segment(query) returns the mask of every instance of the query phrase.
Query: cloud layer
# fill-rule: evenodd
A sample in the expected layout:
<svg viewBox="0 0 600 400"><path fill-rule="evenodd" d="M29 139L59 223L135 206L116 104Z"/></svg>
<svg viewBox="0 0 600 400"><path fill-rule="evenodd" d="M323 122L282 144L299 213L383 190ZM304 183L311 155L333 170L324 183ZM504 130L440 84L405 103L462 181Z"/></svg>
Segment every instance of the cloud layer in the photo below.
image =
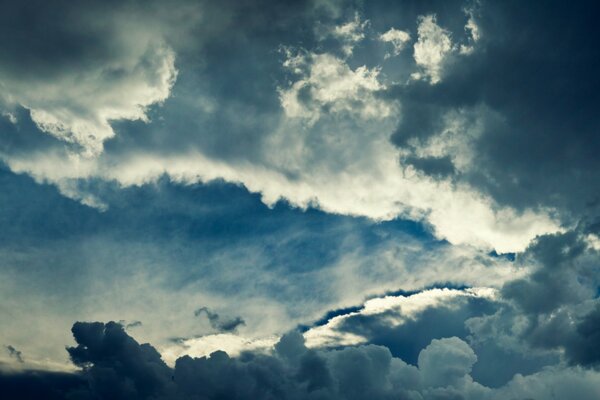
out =
<svg viewBox="0 0 600 400"><path fill-rule="evenodd" d="M31 151L4 152L3 159L13 171L29 173L37 179L55 183L65 195L102 209L109 206L104 200L87 192L81 182L93 179L116 181L125 186L155 181L164 175L184 184L222 179L245 185L250 191L259 193L268 206L283 198L300 207L317 206L328 212L387 220L400 216L426 221L438 237L456 244L469 244L502 252L521 251L535 235L558 231L563 215L550 213L557 204L503 204L497 194L486 190L473 174L481 156L478 144L489 137L489 122L502 120L502 111L486 101L471 99L467 105L459 96L442 105L430 98L424 106L413 97L448 91L461 67L480 64L479 58L487 58L484 11L456 6L452 21L462 20L459 31L451 32L434 12L412 13L412 20L379 30L368 10L352 13L351 19L326 8L308 3L300 6L300 18L293 19L277 6L262 12L248 5L226 4L220 13L205 4L182 3L180 8L217 22L207 27L195 45L188 36L197 32L192 19L181 22L180 14L160 8L143 17L150 21L162 17L158 30L150 30L127 17L138 8L120 8L95 15L100 20L109 19L111 36L72 25L73 41L85 34L97 34L116 59L89 60L78 52L49 66L72 78L68 66L73 64L85 85L71 86L57 72L35 86L38 96L48 84L60 95L49 95L34 103L15 75L7 72L3 80L13 99L9 102L25 109L37 128L83 147L79 150L58 143ZM69 20L69 13L51 25L60 33ZM409 125L417 122L421 131L429 125L434 130L421 137ZM266 12L280 24L269 26L261 24ZM233 31L229 28L243 16L246 22ZM216 51L217 43L227 43L228 51ZM390 42L394 57L384 55ZM305 38L291 34L297 30L307 33ZM400 47L408 48L412 39L412 51L400 52ZM394 68L400 61L406 70ZM78 65L94 65L90 71ZM147 121L127 124L123 120ZM19 110L7 111L13 118ZM156 103L164 103L163 107L149 107ZM121 71L109 75L110 68ZM497 36L490 30L489 40Z"/></svg>

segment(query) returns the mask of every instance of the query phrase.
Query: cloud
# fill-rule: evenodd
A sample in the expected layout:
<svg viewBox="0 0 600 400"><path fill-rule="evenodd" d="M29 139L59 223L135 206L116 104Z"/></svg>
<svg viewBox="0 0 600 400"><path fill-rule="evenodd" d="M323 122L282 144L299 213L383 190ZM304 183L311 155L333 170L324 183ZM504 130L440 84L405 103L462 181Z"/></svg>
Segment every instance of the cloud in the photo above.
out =
<svg viewBox="0 0 600 400"><path fill-rule="evenodd" d="M416 81L410 85L390 86L390 95L402 103L405 117L400 121L393 140L410 162L433 157L449 157L454 167L451 179L455 182L468 182L473 189L488 194L501 205L507 205L518 210L529 208L546 208L566 226L574 226L582 219L592 221L598 213L596 187L590 183L596 180L597 162L586 149L596 148L598 144L592 132L597 132L597 122L591 111L597 104L598 77L591 72L598 61L596 49L588 39L596 30L593 20L587 17L570 27L572 34L566 37L562 28L548 29L544 28L586 12L582 5L569 6L557 3L543 10L536 6L521 11L509 4L495 5L491 2L481 2L476 10L467 11L467 38L460 39L455 28L449 41L478 47L466 57L445 53L440 83L428 85ZM456 126L451 129L447 117L458 112L464 115L470 109L479 127L476 135ZM420 169L433 177L441 177L437 169ZM442 14L444 24L457 20ZM523 36L521 29L527 25L528 34Z"/></svg>
<svg viewBox="0 0 600 400"><path fill-rule="evenodd" d="M422 73L415 73L411 76L415 79L428 79L433 84L439 83L442 78L443 67L446 60L453 50L454 46L450 37L450 33L446 30L437 25L437 20L435 15L427 15L419 18L418 35L418 39L414 46L414 58L417 65L422 69Z"/></svg>
<svg viewBox="0 0 600 400"><path fill-rule="evenodd" d="M339 40L343 43L342 51L346 57L351 56L354 50L354 46L365 38L364 30L368 26L369 22L368 20L362 22L358 13L355 13L354 19L341 25L335 26L331 32L331 35Z"/></svg>
<svg viewBox="0 0 600 400"><path fill-rule="evenodd" d="M410 40L410 34L407 32L393 28L390 28L389 30L379 36L379 40L386 43L390 43L393 48L393 53L386 53L386 58L392 56L398 56L405 47Z"/></svg>
<svg viewBox="0 0 600 400"><path fill-rule="evenodd" d="M287 58L282 65L301 75L289 88L280 89L281 104L287 117L307 119L311 125L315 123L321 118L323 112L328 113L358 113L362 119L384 119L394 112L394 104L381 99L377 98L376 93L384 88L378 78L379 71L362 66L354 70L349 67L344 60L338 58L331 54L317 54L313 53L293 55L288 51Z"/></svg>
<svg viewBox="0 0 600 400"><path fill-rule="evenodd" d="M122 320L118 322L127 330L133 328L139 327L143 325L141 321L132 321L130 322Z"/></svg>
<svg viewBox="0 0 600 400"><path fill-rule="evenodd" d="M110 205L99 194L88 191L90 180L117 181L122 187L154 182L164 176L183 185L220 179L242 185L260 195L270 207L282 199L302 208L317 207L332 213L367 217L377 221L402 217L426 222L438 238L502 252L519 251L536 235L560 230L552 210L533 206L517 209L499 204L494 196L479 192L470 182L456 177L474 166L476 143L482 135L487 115L479 107L452 109L434 106L426 119L410 93L418 92L422 81L390 79L396 72L383 64L383 57L367 58L362 53L380 44L381 35L391 40L399 31L371 32L357 15L349 22L323 14L321 8L301 7L297 19L277 8L254 8L248 5L227 4L220 12L206 5L202 15L214 15L215 24L208 24L196 43L188 36L196 32L174 16L190 7L186 2L168 12L144 14L145 21L159 20L159 29L148 31L145 25L118 25L128 14L124 11L106 27L112 33L97 40L108 48L123 30L140 33L148 45L156 38L177 57L178 82L164 92L164 107L142 107L150 123L113 120L108 127L119 134L102 142L106 148L92 157L80 157L59 141L32 149L11 145L2 157L13 172L30 174L40 182L54 182L64 195L105 211ZM439 27L431 13L410 16L421 28L415 49L417 61L404 71L439 75L447 51L430 50L445 47L450 32ZM414 119L431 121L436 128L430 141L413 144L414 150L396 148L390 140L400 128ZM365 48L350 56L338 57L344 43L321 39L312 28L323 25L354 43L360 39ZM260 24L265 12L280 23L272 26ZM29 111L19 123L36 122L36 114ZM147 73L122 77L132 84ZM237 29L226 29L241 18L247 21ZM41 143L34 129L30 130L31 140ZM108 59L89 64L101 68ZM79 54L73 62L87 65ZM283 49L281 58L273 57L277 49ZM152 68L154 58L141 64ZM395 96L400 86L407 95ZM85 124L93 124L97 119L89 118ZM138 52L123 52L133 58ZM303 32L308 36L300 37L294 32ZM461 7L455 10L464 18ZM84 74L86 68L74 68ZM128 95L137 92L128 88ZM58 68L53 64L44 68Z"/></svg>
<svg viewBox="0 0 600 400"><path fill-rule="evenodd" d="M170 370L161 359L159 353L150 345L140 345L133 339L127 335L121 325L112 321L106 324L98 323L74 323L72 331L78 346L66 348L74 364L85 370L91 390L102 398L125 399L141 399L155 396L166 391L171 383L169 378Z"/></svg>
<svg viewBox="0 0 600 400"><path fill-rule="evenodd" d="M557 358L568 364L588 367L598 365L599 358L591 343L597 335L597 310L598 304L597 291L600 281L596 268L598 257L598 251L586 245L585 237L580 230L554 235L547 235L539 238L517 259L518 263L526 267L529 271L524 277L506 282L499 293L506 303L493 314L473 317L465 322L471 333L471 341L477 349L493 343L503 353L527 354L531 361L535 359L546 364L557 364Z"/></svg>
<svg viewBox="0 0 600 400"><path fill-rule="evenodd" d="M11 390L32 397L153 398L236 397L474 399L598 397L598 233L598 66L595 13L579 4L529 4L481 2L475 11L458 4L392 2L381 9L367 1L358 14L353 5L255 2L187 3L141 5L135 1L122 5L13 5L1 18L6 56L0 62L1 102L0 157L12 172L1 169L0 289L7 299L2 308L1 336L12 344L0 367L18 369L55 366L73 320L145 321L135 336L156 346L142 345L125 333L126 323L78 323L72 328L77 344L68 350L80 372L65 375L26 371L1 376ZM218 333L197 337L198 319L191 318L194 304L207 304L201 313ZM417 32L412 54L398 50L410 40L397 32ZM309 320L305 334L277 335ZM221 315L244 315L244 336L232 333L242 320ZM443 286L455 289L385 293ZM393 46L397 56L386 60L385 47ZM312 324L328 309L338 310ZM20 349L28 356L18 363Z"/></svg>
<svg viewBox="0 0 600 400"><path fill-rule="evenodd" d="M335 350L312 350L305 347L301 334L291 332L282 338L271 354L246 354L234 359L219 350L208 357L195 358L184 356L178 359L172 369L164 364L152 346L138 343L126 334L121 325L114 323L77 323L72 328L78 346L67 348L74 362L84 367L79 374L63 375L22 373L9 375L0 374L0 380L10 382L8 394L14 397L30 392L32 378L45 383L37 386L38 394L50 399L60 393L63 397L129 399L254 398L294 398L303 399L322 398L345 399L384 398L432 399L454 397L469 399L484 399L522 398L533 395L540 400L551 399L557 393L576 393L580 399L593 399L599 388L600 376L597 371L562 367L550 368L528 376L519 375L502 387L494 389L482 385L473 380L469 373L478 357L467 343L455 337L434 340L420 352L418 366L412 366L393 356L386 347L372 345L342 348Z"/></svg>
<svg viewBox="0 0 600 400"><path fill-rule="evenodd" d="M200 340L197 335L216 334L203 314L201 318L192 317L197 305L204 305L212 311L217 310L223 322L242 315L246 324L238 335L222 337L227 351L279 335L295 326L320 319L326 310L361 305L365 299L400 289L415 290L446 282L456 286L501 286L503 282L520 274L509 261L466 246L453 246L437 240L419 223L398 220L373 224L370 220L328 214L313 208L304 211L281 202L268 209L257 195L249 193L244 188L223 182L202 185L180 186L164 178L153 184L126 188L98 181L87 187L93 193L103 192L111 206L102 213L61 196L53 185L39 185L26 175L16 175L5 169L0 175L0 184L6 189L0 197L0 220L7 221L19 214L19 224L6 224L0 235L1 247L0 289L8 299L0 313L0 320L10 320L11 324L0 324L0 336L24 353L28 362L40 362L34 368L69 368L62 347L69 341L68 327L76 320L84 318L130 322L143 321L142 326L128 330L142 340L153 343L161 352L170 347L177 356L184 353L188 344L202 356L210 349L216 350L217 336ZM190 343L174 343L168 340L174 337L188 338ZM30 325L31 317L41 322L35 326Z"/></svg>
<svg viewBox="0 0 600 400"><path fill-rule="evenodd" d="M238 316L232 319L222 319L218 313L212 311L206 307L202 307L194 311L194 315L197 317L204 314L207 318L212 328L220 332L232 332L236 331L239 326L245 325L245 321L240 317Z"/></svg>
<svg viewBox="0 0 600 400"><path fill-rule="evenodd" d="M403 335L399 332L405 324L406 331L410 332L409 336L426 339L435 330L430 327L423 329L422 333L417 334L416 329L413 322L425 320L424 314L434 309L441 309L440 314L451 315L453 311L463 308L472 299L493 300L495 294L493 289L474 289L462 290L445 288L426 290L406 296L386 296L367 300L361 308L357 311L335 316L321 325L313 327L304 333L308 347L332 347L354 345L373 342L384 331L392 331L391 336L398 336Z"/></svg>
<svg viewBox="0 0 600 400"><path fill-rule="evenodd" d="M76 7L60 1L51 12L43 13L47 7L42 4L13 4L4 13L2 26L5 33L1 36L13 43L1 43L7 51L0 66L0 82L3 102L8 107L20 106L30 110L31 117L39 129L73 145L75 152L89 156L101 154L104 141L116 135L110 123L119 120L147 120L146 107L167 99L177 74L174 53L158 30L152 30L131 18L137 11L121 7L111 9L95 4L88 8ZM34 26L41 30L36 33L29 29Z"/></svg>
<svg viewBox="0 0 600 400"><path fill-rule="evenodd" d="M465 378L471 371L473 364L477 361L477 357L468 344L456 337L432 340L430 345L420 352L418 360L418 366L422 373L424 382L427 386L436 387L461 386L460 380Z"/></svg>
<svg viewBox="0 0 600 400"><path fill-rule="evenodd" d="M16 362L22 363L25 361L24 360L22 356L22 352L17 350L16 348L11 345L6 345L5 347L9 354L9 356L14 358L18 361Z"/></svg>

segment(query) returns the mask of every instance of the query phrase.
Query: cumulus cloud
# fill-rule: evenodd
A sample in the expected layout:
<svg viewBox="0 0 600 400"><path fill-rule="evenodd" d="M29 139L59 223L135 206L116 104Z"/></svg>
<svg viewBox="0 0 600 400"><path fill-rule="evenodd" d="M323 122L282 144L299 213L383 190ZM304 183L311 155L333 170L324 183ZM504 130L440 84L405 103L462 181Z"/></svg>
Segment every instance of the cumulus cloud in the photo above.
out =
<svg viewBox="0 0 600 400"><path fill-rule="evenodd" d="M462 386L460 380L465 378L471 371L473 364L477 361L477 357L467 343L455 337L441 339L434 339L429 346L419 353L418 366L422 373L425 385L433 387Z"/></svg>
<svg viewBox="0 0 600 400"><path fill-rule="evenodd" d="M142 345L125 333L127 323L77 323L72 329L77 344L67 352L81 371L73 374L17 373L0 375L1 386L24 397L125 398L349 398L476 399L598 397L599 334L598 215L598 68L596 16L580 4L520 4L484 2L476 11L450 6L390 4L384 16L368 1L359 14L338 4L275 6L271 3L225 2L201 10L208 15L200 24L193 4L176 4L176 14L192 15L194 29L183 33L166 8L153 3L147 10L134 1L123 6L15 5L0 17L5 56L0 62L0 157L11 170L57 186L63 195L103 210L104 214L59 202L47 192L25 191L4 219L1 287L9 305L0 310L14 322L0 328L13 346L3 355L29 369L29 361L65 339L56 330L80 318L145 320L138 333L158 346ZM242 185L273 209L256 214L234 208L205 220L196 216L219 207L201 202L212 193L195 192L195 184L218 180ZM292 224L286 218L261 222L267 212L298 213L294 205L309 211L304 216L338 214L370 218L345 219L325 232ZM436 238L423 233L422 242L371 223L399 218L421 221ZM168 198L165 181L194 196L150 210L143 194L153 190ZM302 321L313 321L326 309L355 305L367 298L363 305L336 311L301 334L274 336ZM492 287L488 289L438 289L370 298L389 289L416 289L442 283ZM192 304L210 304L199 312L216 333L197 337ZM33 330L45 336L34 353L20 340ZM184 337L165 345L160 340L177 328ZM115 314L115 302L131 304L127 315ZM394 58L385 62L381 42L393 47ZM2 192L2 209L11 204L6 200L22 186ZM12 237L15 231L34 244L27 248ZM29 203L38 205L30 219L22 215ZM272 232L251 240L240 232ZM416 28L412 57L404 52ZM232 333L245 321L248 337ZM325 26L328 37L319 37L314 26ZM497 254L517 251L514 262ZM227 320L213 311L242 316ZM369 225L369 234L348 234ZM33 314L43 322L32 328ZM21 364L19 348L28 355Z"/></svg>
<svg viewBox="0 0 600 400"><path fill-rule="evenodd" d="M339 113L343 112L358 113L363 119L384 119L390 116L395 111L394 104L376 97L376 93L385 87L378 78L379 71L362 66L352 70L344 60L338 58L331 54L317 54L313 53L293 55L288 51L286 59L282 65L301 76L288 88L280 89L281 104L287 116L294 118L306 118L312 125L322 117L322 113Z"/></svg>
<svg viewBox="0 0 600 400"><path fill-rule="evenodd" d="M587 246L580 230L561 234L544 236L535 241L526 252L519 256L517 262L528 269L528 275L505 283L500 292L503 303L492 313L467 319L466 325L470 332L469 341L478 350L492 345L491 352L505 355L494 359L499 360L510 354L526 354L530 365L557 365L561 359L564 364L588 367L598 365L599 357L591 343L596 338L598 329L597 310L598 305L597 288L600 282L597 270L598 252ZM495 369L488 367L491 372Z"/></svg>
<svg viewBox="0 0 600 400"><path fill-rule="evenodd" d="M465 31L469 34L468 40L468 44L461 44L459 49L460 54L468 55L472 53L475 49L475 45L481 38L481 34L480 29L475 19L475 14L476 10L472 8L465 11L469 18L465 27Z"/></svg>
<svg viewBox="0 0 600 400"><path fill-rule="evenodd" d="M454 46L451 39L449 31L439 26L435 15L427 15L419 18L418 35L418 39L414 46L414 58L417 65L422 68L422 72L418 72L411 75L415 79L427 79L433 84L439 83L442 78L443 68L447 58L452 52Z"/></svg>
<svg viewBox="0 0 600 400"><path fill-rule="evenodd" d="M420 352L417 367L392 356L386 347L372 345L321 351L306 349L302 336L295 332L289 333L280 340L272 354L246 354L234 359L220 350L207 357L193 358L185 355L176 361L174 368L167 367L151 345L138 343L125 333L121 325L114 323L77 323L73 326L73 333L78 345L67 349L74 362L82 367L82 373L64 377L42 374L45 384L40 390L42 395L59 393L62 397L127 399L250 398L294 398L301 399L324 398L347 399L387 398L430 399L454 397L469 399L488 399L521 398L530 394L540 399L552 399L556 393L577 393L580 399L594 399L600 389L600 376L596 371L560 367L525 376L519 375L502 387L494 389L481 385L472 379L470 372L478 357L467 343L455 337L434 340ZM23 374L11 378L7 395L17 397L30 390L30 383L41 378ZM0 379L7 380L6 374L0 374ZM66 386L65 379L71 380Z"/></svg>

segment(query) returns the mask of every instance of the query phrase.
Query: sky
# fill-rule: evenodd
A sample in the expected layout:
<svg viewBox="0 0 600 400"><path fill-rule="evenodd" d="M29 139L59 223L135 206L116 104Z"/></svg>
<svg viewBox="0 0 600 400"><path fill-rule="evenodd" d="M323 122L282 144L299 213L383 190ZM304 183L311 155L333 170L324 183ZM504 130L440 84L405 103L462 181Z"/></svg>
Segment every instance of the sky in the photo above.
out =
<svg viewBox="0 0 600 400"><path fill-rule="evenodd" d="M349 400L353 399L464 400L600 398L600 76L598 5L586 1L390 0L221 0L0 1L0 397L10 399L292 399Z"/></svg>

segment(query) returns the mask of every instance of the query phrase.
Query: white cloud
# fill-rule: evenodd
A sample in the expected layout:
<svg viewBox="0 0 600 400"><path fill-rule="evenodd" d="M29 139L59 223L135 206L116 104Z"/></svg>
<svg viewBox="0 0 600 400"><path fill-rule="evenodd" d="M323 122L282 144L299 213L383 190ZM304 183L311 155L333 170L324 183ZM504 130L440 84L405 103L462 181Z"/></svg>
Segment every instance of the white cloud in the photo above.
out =
<svg viewBox="0 0 600 400"><path fill-rule="evenodd" d="M171 155L132 152L125 158L86 158L45 153L7 159L7 163L14 172L27 172L38 180L54 182L61 188L73 188L66 181L95 177L117 181L126 186L151 182L166 174L174 181L185 184L220 179L243 184L252 192L260 193L264 202L270 206L283 198L300 207L316 206L329 213L366 216L375 220L387 220L400 216L429 222L436 235L455 244L469 244L502 252L522 251L535 235L559 230L557 224L546 214L529 210L519 213L509 208L499 208L490 199L466 186L435 180L400 165L398 151L388 140L399 118L390 111L398 105L376 98L371 90L381 86L369 73L355 73L328 55L315 61L331 60L335 64L318 66L318 73L301 80L312 84L305 86L314 91L316 99L304 105L294 96L299 88L294 86L282 95L282 103L291 114L282 118L279 128L265 137L262 158L259 162L221 160L209 157L197 150Z"/></svg>
<svg viewBox="0 0 600 400"><path fill-rule="evenodd" d="M16 116L12 113L7 111L4 111L0 114L4 117L10 122L13 124L17 124L18 121Z"/></svg>
<svg viewBox="0 0 600 400"><path fill-rule="evenodd" d="M423 70L412 75L414 79L428 79L433 85L441 81L444 64L454 48L449 31L437 25L437 20L435 15L419 16L418 39L414 46L414 57L416 64Z"/></svg>
<svg viewBox="0 0 600 400"><path fill-rule="evenodd" d="M407 32L393 28L384 33L379 36L379 40L386 43L390 43L393 47L393 53L387 53L385 57L386 58L399 55L401 51L405 48L406 44L410 41L410 34Z"/></svg>
<svg viewBox="0 0 600 400"><path fill-rule="evenodd" d="M475 20L474 13L475 13L473 9L469 9L465 11L469 17L466 25L465 26L465 30L469 36L468 40L468 44L461 44L460 49L460 54L468 55L472 53L475 49L474 45L480 40L481 36L480 29Z"/></svg>
<svg viewBox="0 0 600 400"><path fill-rule="evenodd" d="M183 340L181 344L166 347L160 351L163 359L170 365L174 365L175 361L181 356L186 355L193 357L207 357L212 353L219 350L224 351L229 355L233 357L237 357L243 352L249 351L256 352L266 352L270 351L280 338L276 336L272 336L264 338L253 339L230 333L221 333Z"/></svg>
<svg viewBox="0 0 600 400"><path fill-rule="evenodd" d="M353 20L339 26L335 26L331 32L331 35L341 41L343 53L347 56L351 56L354 50L354 46L365 38L365 35L364 31L369 22L368 20L361 22L359 14L355 12L355 16Z"/></svg>
<svg viewBox="0 0 600 400"><path fill-rule="evenodd" d="M341 328L345 321L356 316L379 316L391 327L402 325L408 321L418 319L419 315L429 308L444 307L450 309L458 308L464 298L473 297L493 299L497 296L495 290L490 288L476 288L467 290L445 289L433 289L424 291L408 296L387 296L367 300L359 311L349 313L333 317L326 324L311 328L304 335L308 347L333 347L362 344L367 342L367 338L345 331Z"/></svg>
<svg viewBox="0 0 600 400"><path fill-rule="evenodd" d="M376 97L374 93L385 88L378 78L379 70L362 66L353 70L342 60L328 53L320 54L311 53L293 56L289 53L283 66L300 75L299 79L288 88L280 88L280 95L281 104L287 116L293 118L305 118L313 125L321 116L322 112L333 113L347 112L359 114L363 119L383 119L390 116L395 109L394 104Z"/></svg>

